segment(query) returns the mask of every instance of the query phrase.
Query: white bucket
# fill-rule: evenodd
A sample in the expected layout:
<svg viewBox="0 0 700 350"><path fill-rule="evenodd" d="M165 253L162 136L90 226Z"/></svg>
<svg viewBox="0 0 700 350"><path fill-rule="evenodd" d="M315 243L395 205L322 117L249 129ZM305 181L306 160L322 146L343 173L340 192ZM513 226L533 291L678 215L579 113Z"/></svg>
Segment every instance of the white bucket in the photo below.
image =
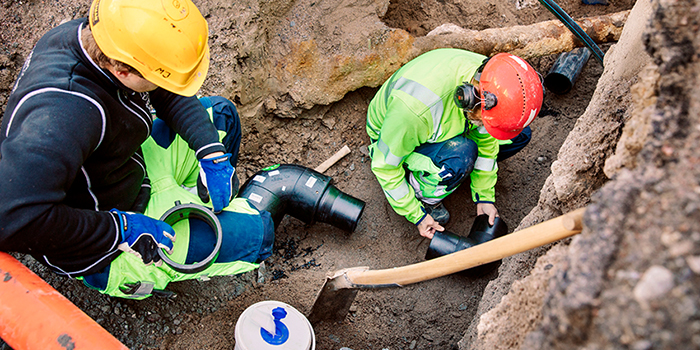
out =
<svg viewBox="0 0 700 350"><path fill-rule="evenodd" d="M235 350L265 350L269 349L282 350L315 350L315 336L313 328L307 318L293 307L285 303L277 301L262 301L248 307L240 316L235 327ZM275 310L275 316L272 315Z"/></svg>

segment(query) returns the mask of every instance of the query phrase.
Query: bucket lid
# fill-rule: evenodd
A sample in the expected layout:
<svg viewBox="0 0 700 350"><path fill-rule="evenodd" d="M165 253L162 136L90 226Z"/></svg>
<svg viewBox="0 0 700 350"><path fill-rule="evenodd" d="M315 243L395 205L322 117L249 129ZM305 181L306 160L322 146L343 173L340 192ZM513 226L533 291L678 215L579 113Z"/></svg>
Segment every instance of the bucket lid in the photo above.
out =
<svg viewBox="0 0 700 350"><path fill-rule="evenodd" d="M313 328L304 315L288 304L277 301L263 301L252 305L245 310L238 319L235 330L236 349L264 350L269 349L315 349L315 338Z"/></svg>

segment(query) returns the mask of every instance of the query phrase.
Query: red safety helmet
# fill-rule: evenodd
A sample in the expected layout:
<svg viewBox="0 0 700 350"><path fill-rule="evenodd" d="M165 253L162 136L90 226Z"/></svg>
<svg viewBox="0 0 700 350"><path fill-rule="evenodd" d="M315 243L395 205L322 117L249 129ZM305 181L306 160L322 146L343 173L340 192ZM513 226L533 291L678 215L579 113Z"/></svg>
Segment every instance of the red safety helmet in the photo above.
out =
<svg viewBox="0 0 700 350"><path fill-rule="evenodd" d="M480 77L481 112L482 120L487 131L494 137L501 140L507 140L515 137L527 126L532 122L539 112L543 101L543 86L540 78L536 71L524 60L514 55L506 53L499 53L488 60Z"/></svg>

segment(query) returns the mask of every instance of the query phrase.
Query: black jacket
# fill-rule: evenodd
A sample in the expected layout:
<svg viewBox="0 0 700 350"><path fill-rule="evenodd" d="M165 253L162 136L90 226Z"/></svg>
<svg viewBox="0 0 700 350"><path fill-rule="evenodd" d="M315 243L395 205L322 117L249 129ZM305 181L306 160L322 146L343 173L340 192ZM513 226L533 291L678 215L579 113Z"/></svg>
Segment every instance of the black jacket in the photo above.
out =
<svg viewBox="0 0 700 350"><path fill-rule="evenodd" d="M205 110L196 98L180 96L159 88L149 93L137 93L125 87L107 71L99 68L87 55L80 42L80 29L87 25L87 19L79 19L58 26L41 38L27 59L9 99L2 122L0 141L0 250L28 253L59 273L75 276L93 273L109 264L120 252L116 249L121 239L115 219L108 211L113 208L130 211L146 175L140 146L150 134L152 125L151 108L195 149L199 158L216 151L224 151L223 145L218 142L218 135Z"/></svg>

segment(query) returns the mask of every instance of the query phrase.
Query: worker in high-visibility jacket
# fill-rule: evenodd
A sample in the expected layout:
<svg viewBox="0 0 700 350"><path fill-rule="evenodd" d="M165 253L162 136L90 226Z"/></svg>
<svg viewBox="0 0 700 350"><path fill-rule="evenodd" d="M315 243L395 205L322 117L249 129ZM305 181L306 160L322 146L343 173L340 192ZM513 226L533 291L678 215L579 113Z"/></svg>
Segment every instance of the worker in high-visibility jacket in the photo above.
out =
<svg viewBox="0 0 700 350"><path fill-rule="evenodd" d="M435 230L444 231L443 225L449 220L449 213L442 203L443 199L457 188L469 175L473 200L476 204L477 215L488 214L490 225L499 214L495 204L495 186L497 179L497 163L513 155L527 145L531 137L530 124L540 111L544 91L540 75L523 59L508 53L501 53L489 58L479 54L459 49L437 49L420 55L397 70L381 87L369 105L366 129L372 142L369 147L372 169L393 209L415 225L422 236L432 238Z"/></svg>
<svg viewBox="0 0 700 350"><path fill-rule="evenodd" d="M259 263L271 255L274 238L274 224L269 212L256 210L243 198L235 198L238 182L235 172L241 137L240 121L233 102L218 96L199 98L194 96L202 85L209 67L208 24L192 1L94 0L87 18L76 19L57 26L42 37L27 58L10 95L0 129L0 236L0 251L27 253L60 275L81 279L86 285L111 296L140 299L155 295L172 295L163 289L172 281L241 273L257 268ZM210 206L221 224L221 248L209 267L196 273L181 273L162 263L159 248L171 252L170 259L180 264L194 264L205 259L217 242L211 228L201 220L184 220L172 225L158 219L177 202Z"/></svg>

